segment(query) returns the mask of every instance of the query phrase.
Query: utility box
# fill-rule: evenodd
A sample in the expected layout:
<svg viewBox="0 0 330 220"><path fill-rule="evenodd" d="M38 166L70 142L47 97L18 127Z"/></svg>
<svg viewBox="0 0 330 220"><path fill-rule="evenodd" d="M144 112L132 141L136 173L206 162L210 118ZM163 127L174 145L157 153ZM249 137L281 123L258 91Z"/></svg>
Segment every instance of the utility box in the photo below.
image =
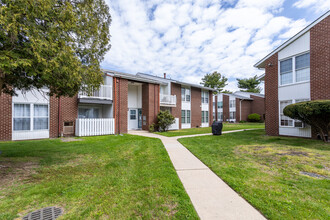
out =
<svg viewBox="0 0 330 220"><path fill-rule="evenodd" d="M222 122L218 121L214 121L212 125L212 134L215 135L220 135L222 134L222 130L223 126Z"/></svg>

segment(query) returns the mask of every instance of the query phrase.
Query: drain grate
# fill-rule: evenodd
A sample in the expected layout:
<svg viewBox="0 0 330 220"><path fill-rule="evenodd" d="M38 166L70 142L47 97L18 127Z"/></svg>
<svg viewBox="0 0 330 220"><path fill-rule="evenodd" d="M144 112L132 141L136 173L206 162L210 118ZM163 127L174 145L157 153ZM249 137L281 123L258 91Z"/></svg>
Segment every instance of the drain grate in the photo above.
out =
<svg viewBox="0 0 330 220"><path fill-rule="evenodd" d="M28 214L21 219L26 220L54 220L59 217L59 216L63 214L63 212L61 208L55 207L46 207L32 212Z"/></svg>

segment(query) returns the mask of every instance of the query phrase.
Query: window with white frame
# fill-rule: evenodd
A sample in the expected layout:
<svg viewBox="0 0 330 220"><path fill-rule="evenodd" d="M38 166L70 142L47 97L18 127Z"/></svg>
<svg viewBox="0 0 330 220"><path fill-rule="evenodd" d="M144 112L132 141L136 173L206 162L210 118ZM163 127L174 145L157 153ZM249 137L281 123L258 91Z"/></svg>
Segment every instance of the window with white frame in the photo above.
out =
<svg viewBox="0 0 330 220"><path fill-rule="evenodd" d="M299 55L280 61L280 85L284 85L293 83L306 81L310 80L310 53L307 53Z"/></svg>
<svg viewBox="0 0 330 220"><path fill-rule="evenodd" d="M208 111L202 111L202 123L208 123L209 122L209 118Z"/></svg>
<svg viewBox="0 0 330 220"><path fill-rule="evenodd" d="M235 108L236 106L236 100L230 100L229 103L229 107L231 108Z"/></svg>
<svg viewBox="0 0 330 220"><path fill-rule="evenodd" d="M16 131L22 131L31 130L31 117L30 104L14 104L13 126L13 130Z"/></svg>
<svg viewBox="0 0 330 220"><path fill-rule="evenodd" d="M307 81L310 79L310 53L305 53L307 54L300 55L295 57L295 62L296 78L296 82Z"/></svg>
<svg viewBox="0 0 330 220"><path fill-rule="evenodd" d="M13 130L16 131L22 131L43 130L48 130L49 119L48 106L47 104L14 104L13 125Z"/></svg>
<svg viewBox="0 0 330 220"><path fill-rule="evenodd" d="M286 101L280 101L280 126L285 127L292 127L293 125L293 119L291 119L291 118L284 115L283 113L283 109L288 105L292 104L292 100L288 100Z"/></svg>
<svg viewBox="0 0 330 220"><path fill-rule="evenodd" d="M182 110L181 113L181 123L184 124L190 124L191 118L190 114L190 110Z"/></svg>
<svg viewBox="0 0 330 220"><path fill-rule="evenodd" d="M43 104L37 104L33 106L34 110L33 123L33 129L36 130L47 130L48 128L48 122L49 118L48 113L48 105Z"/></svg>
<svg viewBox="0 0 330 220"><path fill-rule="evenodd" d="M223 102L221 101L217 103L219 104L218 105L217 104L218 108L223 108Z"/></svg>
<svg viewBox="0 0 330 220"><path fill-rule="evenodd" d="M280 84L282 85L289 84L293 82L292 69L292 58L287 59L282 61L280 61Z"/></svg>
<svg viewBox="0 0 330 220"><path fill-rule="evenodd" d="M190 97L190 89L188 88L182 87L181 90L181 97L182 101L189 102L190 102L191 98Z"/></svg>
<svg viewBox="0 0 330 220"><path fill-rule="evenodd" d="M206 104L209 103L209 95L207 91L202 91L201 96L202 96L201 99L202 99L202 103Z"/></svg>
<svg viewBox="0 0 330 220"><path fill-rule="evenodd" d="M236 117L236 112L232 111L234 112L230 112L229 117L229 119L235 119Z"/></svg>

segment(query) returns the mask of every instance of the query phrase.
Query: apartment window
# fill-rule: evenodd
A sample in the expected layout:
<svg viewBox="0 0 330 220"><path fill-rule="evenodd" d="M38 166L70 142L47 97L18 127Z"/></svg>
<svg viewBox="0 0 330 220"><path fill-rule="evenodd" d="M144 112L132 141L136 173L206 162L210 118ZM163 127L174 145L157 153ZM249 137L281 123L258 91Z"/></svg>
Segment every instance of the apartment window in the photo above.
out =
<svg viewBox="0 0 330 220"><path fill-rule="evenodd" d="M308 53L306 54L305 54L295 57L295 61L296 77L296 82L307 81L309 80L310 76L310 54Z"/></svg>
<svg viewBox="0 0 330 220"><path fill-rule="evenodd" d="M280 61L280 85L285 85L287 84L299 82L306 81L310 80L310 53L306 53L301 55L300 55L287 59Z"/></svg>
<svg viewBox="0 0 330 220"><path fill-rule="evenodd" d="M138 111L134 110L130 110L130 120L136 120L137 119L136 112Z"/></svg>
<svg viewBox="0 0 330 220"><path fill-rule="evenodd" d="M289 59L281 61L280 62L280 79L281 85L289 84L293 82L292 71L292 58L289 58Z"/></svg>
<svg viewBox="0 0 330 220"><path fill-rule="evenodd" d="M202 97L202 103L206 103L205 104L209 103L209 95L207 91L202 91L201 95L202 95L201 99Z"/></svg>
<svg viewBox="0 0 330 220"><path fill-rule="evenodd" d="M213 121L215 121L216 117L215 116L215 112L213 112Z"/></svg>
<svg viewBox="0 0 330 220"><path fill-rule="evenodd" d="M280 125L283 127L292 127L293 125L293 119L291 119L291 118L284 115L283 113L283 109L288 105L292 104L292 100L287 100L289 101L280 101Z"/></svg>
<svg viewBox="0 0 330 220"><path fill-rule="evenodd" d="M48 114L48 105L43 105L37 104L39 105L34 105L34 112L33 125L33 129L36 130L41 130L48 129L48 119L49 121Z"/></svg>
<svg viewBox="0 0 330 220"><path fill-rule="evenodd" d="M191 120L190 111L191 110L182 110L181 113L181 123L183 124L187 123L189 124Z"/></svg>
<svg viewBox="0 0 330 220"><path fill-rule="evenodd" d="M202 111L202 123L208 123L209 122L209 118L208 111Z"/></svg>
<svg viewBox="0 0 330 220"><path fill-rule="evenodd" d="M229 107L231 108L235 108L236 106L236 100L230 100L229 103Z"/></svg>
<svg viewBox="0 0 330 220"><path fill-rule="evenodd" d="M230 112L229 119L235 119L236 117L236 112Z"/></svg>
<svg viewBox="0 0 330 220"><path fill-rule="evenodd" d="M218 105L217 104L218 108L223 108L223 102L222 101L217 103L219 104Z"/></svg>
<svg viewBox="0 0 330 220"><path fill-rule="evenodd" d="M190 89L188 88L183 88L182 86L181 91L181 95L182 101L190 102L191 98L190 100Z"/></svg>
<svg viewBox="0 0 330 220"><path fill-rule="evenodd" d="M99 118L99 112L100 112L99 108L85 107L79 107L78 113L78 117L81 118Z"/></svg>
<svg viewBox="0 0 330 220"><path fill-rule="evenodd" d="M14 125L13 127L14 131L19 131L30 130L31 128L31 119L30 108L30 104L14 104L14 114L13 121Z"/></svg>
<svg viewBox="0 0 330 220"><path fill-rule="evenodd" d="M49 119L48 110L48 105L42 104L14 104L13 125L13 130L16 131L40 130L48 129L48 123ZM33 126L31 126L32 124L33 122Z"/></svg>

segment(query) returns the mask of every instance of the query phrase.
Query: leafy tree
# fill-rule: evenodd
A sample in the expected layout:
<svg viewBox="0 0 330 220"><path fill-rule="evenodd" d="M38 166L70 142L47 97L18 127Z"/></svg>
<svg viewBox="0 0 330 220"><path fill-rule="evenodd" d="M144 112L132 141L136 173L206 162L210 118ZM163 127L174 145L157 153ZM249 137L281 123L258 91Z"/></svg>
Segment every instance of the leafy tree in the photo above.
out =
<svg viewBox="0 0 330 220"><path fill-rule="evenodd" d="M310 101L297 103L286 106L283 111L284 115L285 115L293 119L296 119L301 121L312 126L318 131L320 135L322 140L326 142L328 140L330 128L330 100L317 100L313 101Z"/></svg>
<svg viewBox="0 0 330 220"><path fill-rule="evenodd" d="M173 115L167 110L165 111L160 111L157 116L157 126L160 130L161 131L167 131L169 126L175 122L175 119Z"/></svg>
<svg viewBox="0 0 330 220"><path fill-rule="evenodd" d="M216 71L211 74L206 74L202 79L202 83L200 84L206 87L209 87L217 90L217 92L214 92L215 94L220 93L227 84L228 79L224 76L223 76L219 73Z"/></svg>
<svg viewBox="0 0 330 220"><path fill-rule="evenodd" d="M73 96L81 89L86 91L90 91L99 86L103 79L100 67L100 63L103 59L105 54L110 48L110 41L109 26L111 22L111 17L109 13L109 9L104 0L0 0L0 96L2 92L14 95L16 89L24 90L37 89L47 86L50 90L50 95L65 96Z"/></svg>
<svg viewBox="0 0 330 220"><path fill-rule="evenodd" d="M227 90L223 90L222 93L232 94L234 92Z"/></svg>
<svg viewBox="0 0 330 220"><path fill-rule="evenodd" d="M261 87L259 87L259 85L261 82L261 81L257 79L257 75L255 76L250 78L238 79L239 78L235 79L238 81L238 86L241 90L239 91L247 92L260 93L261 91Z"/></svg>

